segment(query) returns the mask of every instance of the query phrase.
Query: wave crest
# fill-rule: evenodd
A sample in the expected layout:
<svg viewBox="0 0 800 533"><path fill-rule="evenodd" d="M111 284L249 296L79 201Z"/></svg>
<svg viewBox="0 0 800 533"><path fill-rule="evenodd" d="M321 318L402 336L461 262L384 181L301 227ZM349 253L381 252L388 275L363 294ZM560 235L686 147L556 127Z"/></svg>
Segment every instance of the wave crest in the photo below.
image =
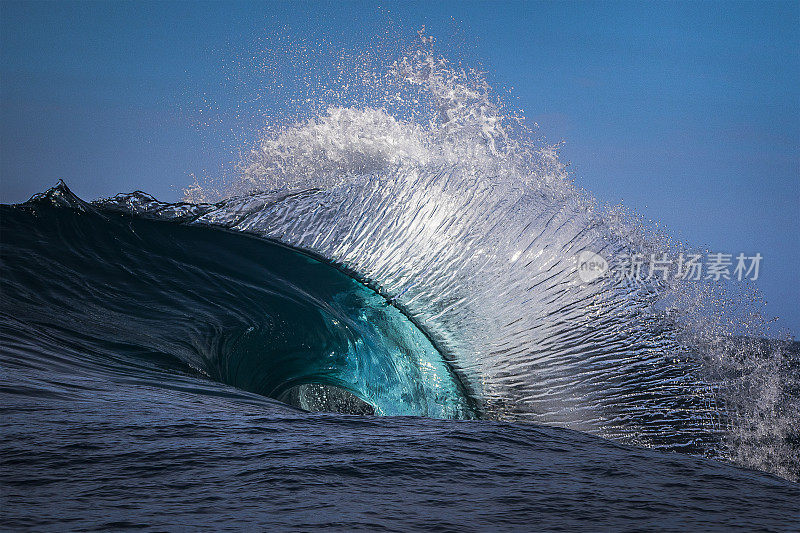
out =
<svg viewBox="0 0 800 533"><path fill-rule="evenodd" d="M185 192L189 204L167 205L141 195L122 196L99 202L99 206L195 224L206 224L259 235L320 255L355 273L419 323L462 376L488 418L524 419L587 431L629 443L739 459L742 463L787 475L798 462L796 450L786 461L776 461L774 451L793 438L787 429L798 418L785 384L779 386L780 413L763 405L763 395L735 384L723 369L734 358L755 383L773 382L747 366L760 357L751 342L732 333L759 336L765 320L748 310L760 301L753 293L736 294L713 283L647 280L639 284L606 277L585 283L577 274L577 256L586 249L612 260L622 254L673 251L686 249L621 210L599 207L590 194L575 187L555 148L537 141L502 103L480 72L456 67L434 51L433 40L421 33L419 43L382 72L348 73L370 90L360 106L333 102L320 115L271 129L243 160L235 177L196 184ZM770 420L754 432L747 429L757 417ZM784 352L773 348L765 357L783 362ZM768 427L772 433L762 439L757 434Z"/></svg>

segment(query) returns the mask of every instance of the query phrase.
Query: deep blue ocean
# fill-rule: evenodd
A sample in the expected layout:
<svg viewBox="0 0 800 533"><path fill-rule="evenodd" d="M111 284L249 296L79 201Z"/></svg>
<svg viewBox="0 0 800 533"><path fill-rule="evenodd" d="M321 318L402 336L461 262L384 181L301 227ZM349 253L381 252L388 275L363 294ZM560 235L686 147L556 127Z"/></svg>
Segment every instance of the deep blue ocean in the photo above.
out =
<svg viewBox="0 0 800 533"><path fill-rule="evenodd" d="M170 217L145 216L141 194L111 203L84 203L62 185L24 204L0 207L1 276L0 307L0 516L3 530L306 530L322 526L336 530L531 531L800 531L800 486L782 477L732 464L732 456L710 453L719 432L656 415L667 412L652 389L653 372L643 371L640 383L629 384L629 402L609 394L618 420L607 433L567 429L497 412L409 308L381 295L366 278L311 253L268 239L194 222L211 207L170 206ZM628 423L628 435L645 439L640 405L652 406L651 445L631 445L619 428ZM693 426L697 438L685 440Z"/></svg>

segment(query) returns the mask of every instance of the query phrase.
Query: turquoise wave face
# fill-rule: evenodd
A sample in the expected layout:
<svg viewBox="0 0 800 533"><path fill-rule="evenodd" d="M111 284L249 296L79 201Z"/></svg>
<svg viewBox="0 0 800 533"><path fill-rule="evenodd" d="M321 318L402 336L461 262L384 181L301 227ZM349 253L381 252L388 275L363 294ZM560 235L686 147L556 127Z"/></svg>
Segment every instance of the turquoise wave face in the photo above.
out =
<svg viewBox="0 0 800 533"><path fill-rule="evenodd" d="M53 349L51 361L40 355L38 364L68 364L83 367L86 371L138 377L163 372L200 373L214 380L305 408L388 415L416 415L443 418L470 418L477 415L465 389L431 341L412 321L380 295L336 267L281 244L214 229L183 226L99 211L73 197L50 195L20 206L2 206L2 313L13 323L31 327L56 345L72 345L72 351Z"/></svg>

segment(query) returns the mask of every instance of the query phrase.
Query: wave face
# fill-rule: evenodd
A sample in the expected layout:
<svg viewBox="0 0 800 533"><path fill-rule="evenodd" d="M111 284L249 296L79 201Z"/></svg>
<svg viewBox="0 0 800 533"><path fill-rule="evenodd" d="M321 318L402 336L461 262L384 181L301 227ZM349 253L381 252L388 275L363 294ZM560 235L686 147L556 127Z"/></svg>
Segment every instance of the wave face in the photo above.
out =
<svg viewBox="0 0 800 533"><path fill-rule="evenodd" d="M329 263L276 242L210 228L138 217L82 202L61 185L23 205L0 207L3 276L0 280L0 445L3 524L17 529L138 529L173 530L197 523L235 529L374 529L413 530L424 528L518 531L536 524L539 529L647 529L795 530L799 518L790 511L800 496L798 485L769 475L695 457L622 446L584 433L527 423L429 418L487 418L493 416L475 384L464 385L451 363L415 323L382 296ZM197 206L172 206L171 213L195 211ZM424 415L396 417L355 416L351 414Z"/></svg>
<svg viewBox="0 0 800 533"><path fill-rule="evenodd" d="M705 282L644 280L640 284L605 276L586 283L577 274L577 255L588 250L614 261L623 254L677 252L687 249L619 209L600 207L590 194L575 187L555 148L534 140L479 74L453 65L434 52L431 38L421 34L419 43L379 72L350 71L341 82L346 94L308 107L303 118L271 126L232 176L193 184L182 203L167 205L139 191L85 204L61 185L23 205L3 208L4 268L3 314L10 341L43 326L51 338L71 347L92 343L91 368L165 366L312 409L520 421L562 426L630 444L726 459L795 479L798 471L797 363L789 344L758 341L764 326L757 297Z"/></svg>
<svg viewBox="0 0 800 533"><path fill-rule="evenodd" d="M190 374L200 373L215 381L314 410L320 406L367 406L377 414L467 418L472 414L467 397L437 350L415 325L380 296L333 266L276 243L214 231L103 213L75 198L64 185L19 207L3 207L3 317L10 345L32 330L58 344L91 347L90 356L69 361L81 367L112 367L115 372L129 372L137 368L164 367Z"/></svg>

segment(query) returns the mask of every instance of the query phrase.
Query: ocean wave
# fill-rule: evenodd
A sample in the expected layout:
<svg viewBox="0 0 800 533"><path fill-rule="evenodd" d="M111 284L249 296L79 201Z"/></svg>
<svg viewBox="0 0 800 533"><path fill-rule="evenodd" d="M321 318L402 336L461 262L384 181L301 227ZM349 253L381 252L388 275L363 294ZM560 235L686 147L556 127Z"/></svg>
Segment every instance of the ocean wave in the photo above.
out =
<svg viewBox="0 0 800 533"><path fill-rule="evenodd" d="M478 72L455 66L436 53L430 38L421 33L419 44L378 74L350 73L371 88L369 100L353 106L334 101L314 116L270 129L243 159L235 176L193 184L182 203L168 205L140 192L84 203L62 185L7 212L4 225L28 212L28 220L5 233L20 235L18 255L3 253L29 276L3 295L8 309L29 309L31 296L23 287L54 284L70 271L73 284L44 294L59 295L57 321L69 319L74 331L106 331L109 339L123 330L126 344L166 355L213 379L308 407L315 405L365 412L528 421L577 429L625 443L715 457L795 478L799 462L797 441L796 364L787 343L759 341L765 322L757 312L758 296L706 281L648 279L637 282L607 276L585 281L578 274L578 256L587 250L612 262L625 254L689 250L622 210L599 205L589 193L575 186L555 147L535 142ZM121 289L70 314L66 302L123 282L147 280L154 288L149 299L136 303L137 290ZM301 306L284 327L263 327L286 311L277 306L262 309L252 296L287 293L281 297ZM271 350L287 338L309 345L310 359L281 360ZM233 265L248 265L241 272L281 272L271 283L268 275L244 283L223 271ZM62 250L84 264L69 270L37 270L40 264L57 264ZM281 390L261 386L271 372L288 372ZM44 258L31 263L32 251L23 247L36 235L50 246L35 250ZM318 273L301 272L303 253L316 257ZM177 259L209 239L195 259L204 266ZM156 260L178 267L184 279L166 266L155 276L148 270ZM331 351L341 357L324 372L316 368ZM117 269L105 277L93 270L104 263ZM48 217L69 219L44 229ZM349 284L347 290L328 292L338 283ZM166 334L165 323L184 328ZM203 294L210 284L221 293ZM344 305L337 294L355 298ZM283 263L268 258L270 253L281 255ZM221 360L219 353L240 353Z"/></svg>

